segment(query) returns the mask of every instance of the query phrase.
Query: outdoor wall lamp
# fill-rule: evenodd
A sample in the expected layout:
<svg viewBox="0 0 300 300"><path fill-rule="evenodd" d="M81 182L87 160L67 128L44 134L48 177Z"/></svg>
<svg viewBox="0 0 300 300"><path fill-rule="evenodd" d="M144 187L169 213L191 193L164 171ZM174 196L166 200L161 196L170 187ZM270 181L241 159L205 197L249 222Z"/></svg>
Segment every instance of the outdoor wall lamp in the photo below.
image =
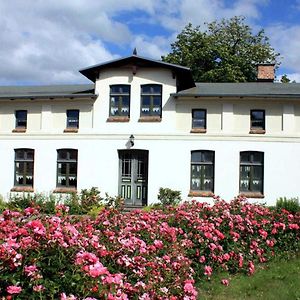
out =
<svg viewBox="0 0 300 300"><path fill-rule="evenodd" d="M135 138L132 133L129 138L130 147L133 147L134 145L134 138Z"/></svg>

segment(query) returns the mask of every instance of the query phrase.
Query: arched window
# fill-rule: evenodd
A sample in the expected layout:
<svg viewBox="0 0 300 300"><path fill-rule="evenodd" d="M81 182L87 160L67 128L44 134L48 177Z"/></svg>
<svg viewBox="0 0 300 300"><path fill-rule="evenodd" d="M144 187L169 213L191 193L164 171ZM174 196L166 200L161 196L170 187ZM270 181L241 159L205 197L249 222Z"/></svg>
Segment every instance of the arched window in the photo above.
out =
<svg viewBox="0 0 300 300"><path fill-rule="evenodd" d="M77 173L78 155L78 151L75 149L58 149L57 152L57 187L77 188Z"/></svg>
<svg viewBox="0 0 300 300"><path fill-rule="evenodd" d="M214 159L215 155L214 151L202 150L197 151L192 151L191 154L191 191L203 191L214 192Z"/></svg>
<svg viewBox="0 0 300 300"><path fill-rule="evenodd" d="M257 192L263 194L263 184L264 162L264 153L256 151L245 151L240 153L240 192Z"/></svg>
<svg viewBox="0 0 300 300"><path fill-rule="evenodd" d="M34 169L34 150L32 149L15 149L15 168L14 185L17 186L28 186L33 187Z"/></svg>

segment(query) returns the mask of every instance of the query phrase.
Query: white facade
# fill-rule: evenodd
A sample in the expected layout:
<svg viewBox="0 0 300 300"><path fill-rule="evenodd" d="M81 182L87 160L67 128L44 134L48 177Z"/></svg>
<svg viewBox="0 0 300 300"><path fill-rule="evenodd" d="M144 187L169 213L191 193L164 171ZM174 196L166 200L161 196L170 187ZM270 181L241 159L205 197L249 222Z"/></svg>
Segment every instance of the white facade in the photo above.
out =
<svg viewBox="0 0 300 300"><path fill-rule="evenodd" d="M298 186L300 163L300 96L289 99L279 97L268 99L261 97L213 97L173 96L177 91L177 80L175 72L164 66L139 68L133 72L132 66L117 67L102 67L96 77L95 84L96 99L85 97L58 97L40 98L36 95L33 99L18 97L2 97L0 104L0 152L1 156L0 194L6 198L15 186L15 149L34 149L34 172L33 191L47 193L57 189L57 149L74 149L78 150L77 171L77 191L95 186L113 196L120 193L121 180L119 151L126 150L136 154L135 150L147 150L147 166L146 199L142 204L157 202L157 195L160 187L167 187L181 191L183 199L191 199L194 194L197 199L211 201L211 193L191 193L191 151L202 150L214 151L214 176L213 193L229 201L240 193L240 151L256 151L263 152L263 191L261 197L256 198L252 195L253 200L274 204L279 196L294 197L300 196L300 190ZM162 86L162 111L161 120L141 121L141 87L145 84L158 84ZM108 120L110 112L110 85L130 84L130 117L127 121ZM265 110L265 134L249 134L251 109ZM191 133L192 109L205 109L207 113L206 118L206 133ZM78 132L64 132L66 125L66 113L68 109L79 109L79 125ZM27 125L26 132L15 132L15 110L27 110ZM130 135L134 136L134 146L128 145Z"/></svg>

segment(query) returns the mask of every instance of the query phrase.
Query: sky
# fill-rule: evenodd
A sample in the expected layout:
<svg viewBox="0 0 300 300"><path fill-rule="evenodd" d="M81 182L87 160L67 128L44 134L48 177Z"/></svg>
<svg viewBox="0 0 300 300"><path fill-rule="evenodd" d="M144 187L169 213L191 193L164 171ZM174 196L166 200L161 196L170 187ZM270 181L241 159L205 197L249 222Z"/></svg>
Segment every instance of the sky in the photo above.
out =
<svg viewBox="0 0 300 300"><path fill-rule="evenodd" d="M270 39L270 44L280 55L281 64L276 74L278 80L282 74L287 74L290 79L300 82L300 0L118 0L0 0L0 85L35 85L91 83L77 71L95 64L130 55L135 47L141 56L157 59L171 51L170 44L175 41L176 37L189 22L195 26L199 25L205 30L204 23L236 16L244 16L246 24L250 25L255 34L262 28Z"/></svg>

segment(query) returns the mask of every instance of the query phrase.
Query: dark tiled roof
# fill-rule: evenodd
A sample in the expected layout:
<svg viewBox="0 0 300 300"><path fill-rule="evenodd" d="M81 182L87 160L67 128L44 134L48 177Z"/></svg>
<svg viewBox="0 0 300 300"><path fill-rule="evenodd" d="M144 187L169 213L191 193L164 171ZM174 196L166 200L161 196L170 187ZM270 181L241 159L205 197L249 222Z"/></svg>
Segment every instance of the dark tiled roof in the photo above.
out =
<svg viewBox="0 0 300 300"><path fill-rule="evenodd" d="M196 83L196 87L184 90L172 95L179 97L245 97L263 97L282 98L289 97L293 98L298 97L300 98L300 83L274 83L254 82L249 83Z"/></svg>
<svg viewBox="0 0 300 300"><path fill-rule="evenodd" d="M176 75L177 79L178 90L183 90L189 88L196 86L195 85L191 72L189 68L174 64L167 63L162 61L143 57L136 55L132 55L130 56L110 61L95 65L79 70L79 72L95 83L97 76L101 70L109 68L118 68L118 67L134 65L138 67L144 68L151 67L157 68L158 67L169 69L173 71Z"/></svg>
<svg viewBox="0 0 300 300"><path fill-rule="evenodd" d="M79 84L77 85L60 85L38 86L0 86L0 99L9 99L14 98L12 99L31 98L64 98L71 97L75 98L82 97L95 97L94 88L94 84Z"/></svg>

